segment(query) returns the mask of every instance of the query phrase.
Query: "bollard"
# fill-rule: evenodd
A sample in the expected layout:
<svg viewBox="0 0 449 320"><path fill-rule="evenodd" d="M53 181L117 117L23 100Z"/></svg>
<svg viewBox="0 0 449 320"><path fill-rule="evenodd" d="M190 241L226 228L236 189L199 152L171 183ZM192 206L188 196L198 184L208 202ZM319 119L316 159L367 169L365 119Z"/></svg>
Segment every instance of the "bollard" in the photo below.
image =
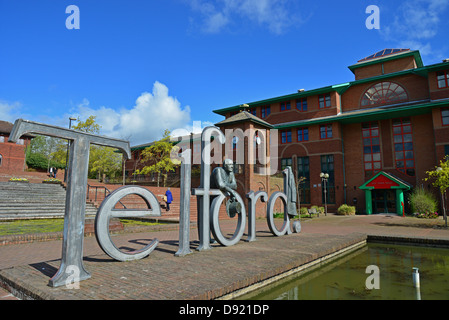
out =
<svg viewBox="0 0 449 320"><path fill-rule="evenodd" d="M420 282L419 269L415 267L413 269L413 284L415 288L419 288L420 286Z"/></svg>

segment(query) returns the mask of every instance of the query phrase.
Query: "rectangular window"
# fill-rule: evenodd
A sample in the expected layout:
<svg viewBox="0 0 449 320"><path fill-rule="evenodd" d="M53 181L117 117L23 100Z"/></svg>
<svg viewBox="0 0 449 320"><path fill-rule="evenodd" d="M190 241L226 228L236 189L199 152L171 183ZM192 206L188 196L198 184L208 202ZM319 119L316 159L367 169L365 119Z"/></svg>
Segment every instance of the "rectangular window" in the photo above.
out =
<svg viewBox="0 0 449 320"><path fill-rule="evenodd" d="M326 189L323 181L321 182L322 196L322 203L324 204L326 199L328 204L335 204L335 186L334 163L334 155L322 155L321 158L321 172L329 174L329 178L326 182Z"/></svg>
<svg viewBox="0 0 449 320"><path fill-rule="evenodd" d="M438 88L448 88L449 86L449 70L444 70L446 71L437 72L437 76Z"/></svg>
<svg viewBox="0 0 449 320"><path fill-rule="evenodd" d="M320 126L320 139L328 139L332 138L333 134L332 133L332 124L327 124L329 125L324 125Z"/></svg>
<svg viewBox="0 0 449 320"><path fill-rule="evenodd" d="M326 108L331 107L331 99L330 94L326 94L324 95L319 95L319 108Z"/></svg>
<svg viewBox="0 0 449 320"><path fill-rule="evenodd" d="M261 108L261 118L266 118L269 114L270 116L271 110L270 106L264 106L262 107Z"/></svg>
<svg viewBox="0 0 449 320"><path fill-rule="evenodd" d="M299 128L301 129L297 129L297 141L299 142L304 141L308 141L309 139L309 133L308 128Z"/></svg>
<svg viewBox="0 0 449 320"><path fill-rule="evenodd" d="M382 166L381 163L380 138L379 133L379 127L377 122L362 123L362 132L364 160L364 164L365 178L369 178L373 176L380 171Z"/></svg>
<svg viewBox="0 0 449 320"><path fill-rule="evenodd" d="M285 101L287 102L281 102L280 105L280 110L283 111L290 110L291 108L291 102L289 101Z"/></svg>
<svg viewBox="0 0 449 320"><path fill-rule="evenodd" d="M257 116L257 113L256 108L251 108L253 109L248 109L248 112L254 115L255 116Z"/></svg>
<svg viewBox="0 0 449 320"><path fill-rule="evenodd" d="M292 141L292 134L291 130L285 130L287 131L282 131L281 134L281 142L282 144L287 143L293 142Z"/></svg>
<svg viewBox="0 0 449 320"><path fill-rule="evenodd" d="M281 161L281 170L283 170L288 166L290 166L291 168L292 163L292 159L290 158L282 158Z"/></svg>
<svg viewBox="0 0 449 320"><path fill-rule="evenodd" d="M441 109L442 123L444 125L449 125L449 109Z"/></svg>
<svg viewBox="0 0 449 320"><path fill-rule="evenodd" d="M444 148L445 146L445 156L449 156L449 145L445 145Z"/></svg>
<svg viewBox="0 0 449 320"><path fill-rule="evenodd" d="M299 186L298 190L300 198L300 204L311 204L310 185L310 168L309 157L297 157L297 170Z"/></svg>
<svg viewBox="0 0 449 320"><path fill-rule="evenodd" d="M5 141L5 137L4 136L0 136L0 143L6 142Z"/></svg>
<svg viewBox="0 0 449 320"><path fill-rule="evenodd" d="M393 120L393 133L395 156L395 161L396 169L401 172L410 176L415 176L415 165L413 145L412 125L411 124L410 118L400 118Z"/></svg>
<svg viewBox="0 0 449 320"><path fill-rule="evenodd" d="M307 111L307 98L302 98L304 99L297 99L296 102L296 108L300 111Z"/></svg>

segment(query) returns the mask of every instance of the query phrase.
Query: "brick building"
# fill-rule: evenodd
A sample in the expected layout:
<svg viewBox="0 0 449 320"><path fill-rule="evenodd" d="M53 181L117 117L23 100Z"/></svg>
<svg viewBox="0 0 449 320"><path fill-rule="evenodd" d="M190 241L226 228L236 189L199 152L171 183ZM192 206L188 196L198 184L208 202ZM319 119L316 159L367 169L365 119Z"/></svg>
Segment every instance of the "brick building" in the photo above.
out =
<svg viewBox="0 0 449 320"><path fill-rule="evenodd" d="M301 205L323 205L326 199L330 210L334 211L342 204L355 204L359 212L373 213L394 212L402 215L403 205L407 211L406 194L415 187L431 188L430 183L424 181L426 171L433 169L445 155L449 155L449 59L437 64L424 66L419 52L406 49L385 49L361 60L349 67L356 79L350 82L309 90L299 90L295 93L213 111L218 114L225 116L225 120L217 124L221 129L253 126L269 131L277 130L279 142L276 162L280 169L290 165L296 176L306 178L300 185ZM245 192L257 188L272 191L276 182L260 175L253 168L245 167L240 178L241 189ZM319 173L327 173L329 177L325 189Z"/></svg>
<svg viewBox="0 0 449 320"><path fill-rule="evenodd" d="M15 143L8 142L9 136L13 127L13 124L9 122L0 120L0 173L4 173L11 174L23 172L26 167L25 158L25 152L26 146L28 146L31 140L32 136L24 136Z"/></svg>

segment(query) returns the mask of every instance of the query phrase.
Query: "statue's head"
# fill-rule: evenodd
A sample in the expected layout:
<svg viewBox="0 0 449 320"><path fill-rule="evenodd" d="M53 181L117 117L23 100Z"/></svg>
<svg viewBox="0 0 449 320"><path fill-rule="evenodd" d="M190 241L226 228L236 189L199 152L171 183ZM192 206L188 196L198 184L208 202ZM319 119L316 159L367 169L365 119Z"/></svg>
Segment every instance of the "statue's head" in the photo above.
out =
<svg viewBox="0 0 449 320"><path fill-rule="evenodd" d="M225 171L229 173L232 172L233 172L233 166L234 168L233 161L230 159L225 159L223 163L223 167Z"/></svg>

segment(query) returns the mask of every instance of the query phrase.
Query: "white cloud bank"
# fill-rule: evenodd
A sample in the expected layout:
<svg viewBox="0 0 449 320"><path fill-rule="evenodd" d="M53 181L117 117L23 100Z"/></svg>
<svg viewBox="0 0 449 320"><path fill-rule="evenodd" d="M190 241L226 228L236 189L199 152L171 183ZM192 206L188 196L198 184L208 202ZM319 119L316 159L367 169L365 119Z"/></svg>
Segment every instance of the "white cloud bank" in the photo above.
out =
<svg viewBox="0 0 449 320"><path fill-rule="evenodd" d="M175 98L169 95L169 88L160 82L155 82L153 88L152 93L146 92L142 93L137 99L134 107L130 109L123 109L118 111L107 107L102 107L95 109L91 107L89 102L86 98L70 116L80 117L81 121L92 115L96 116L97 123L101 125L101 134L106 136L115 137L121 139L129 140L132 145L138 145L154 141L160 139L167 128L172 131L181 128L187 128L190 122L190 106L182 107L180 102Z"/></svg>

